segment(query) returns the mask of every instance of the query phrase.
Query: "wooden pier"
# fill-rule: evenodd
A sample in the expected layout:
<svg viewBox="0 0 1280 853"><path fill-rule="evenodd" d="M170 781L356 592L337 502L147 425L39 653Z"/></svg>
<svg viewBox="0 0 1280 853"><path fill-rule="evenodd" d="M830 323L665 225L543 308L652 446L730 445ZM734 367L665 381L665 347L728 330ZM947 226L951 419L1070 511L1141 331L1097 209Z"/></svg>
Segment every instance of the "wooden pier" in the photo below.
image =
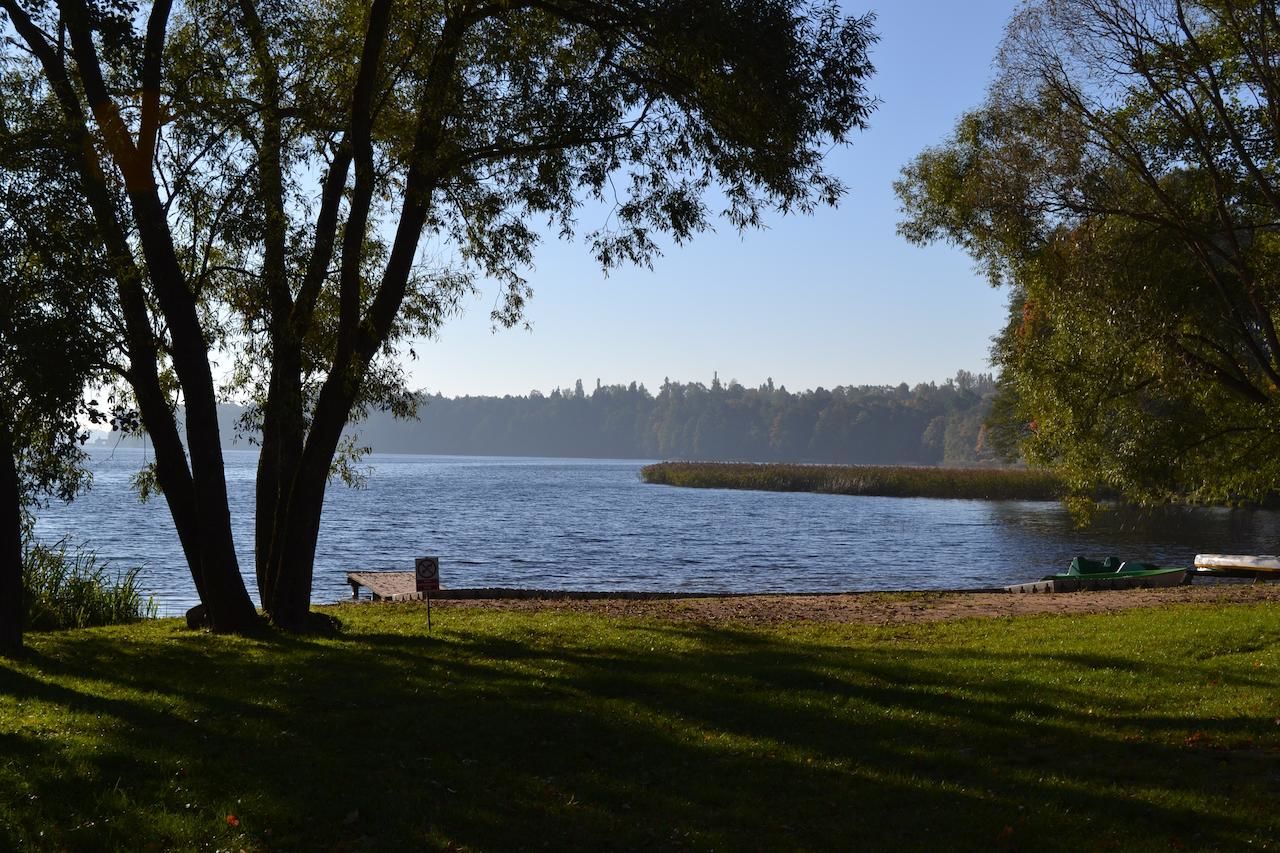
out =
<svg viewBox="0 0 1280 853"><path fill-rule="evenodd" d="M397 601L420 600L426 597L424 593L417 591L414 571L377 571L375 572L348 572L347 581L352 587L352 599L358 599L361 586L368 589L374 601ZM433 591L433 597L439 597L439 591Z"/></svg>

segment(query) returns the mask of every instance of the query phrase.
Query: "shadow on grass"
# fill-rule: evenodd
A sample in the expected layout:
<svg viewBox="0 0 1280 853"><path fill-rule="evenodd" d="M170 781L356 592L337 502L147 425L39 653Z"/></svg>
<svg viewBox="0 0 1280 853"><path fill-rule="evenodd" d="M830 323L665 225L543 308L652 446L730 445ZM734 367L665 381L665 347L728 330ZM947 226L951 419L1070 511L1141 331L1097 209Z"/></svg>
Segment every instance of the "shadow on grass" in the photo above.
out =
<svg viewBox="0 0 1280 853"><path fill-rule="evenodd" d="M1271 831L1276 779L1267 758L1275 746L1274 722L1265 715L1224 711L1192 717L1176 701L1197 672L1180 658L1135 665L1126 655L983 652L966 643L846 643L704 626L451 614L435 637L385 631L384 621L353 616L350 632L329 640L281 636L248 640L187 634L168 623L140 628L120 640L112 633L54 634L24 663L0 668L0 848L153 849L205 845L269 849L575 848L580 849L920 849L934 847L1233 847ZM1217 674L1243 695L1274 693L1275 682L1237 670Z"/></svg>

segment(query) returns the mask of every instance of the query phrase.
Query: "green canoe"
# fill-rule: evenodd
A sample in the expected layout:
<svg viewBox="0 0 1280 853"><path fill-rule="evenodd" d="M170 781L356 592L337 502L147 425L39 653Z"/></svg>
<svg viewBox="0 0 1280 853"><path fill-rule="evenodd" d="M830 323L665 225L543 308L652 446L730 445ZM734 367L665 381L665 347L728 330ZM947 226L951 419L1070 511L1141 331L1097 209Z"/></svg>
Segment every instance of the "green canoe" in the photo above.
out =
<svg viewBox="0 0 1280 853"><path fill-rule="evenodd" d="M1039 581L1008 586L1004 589L1013 592L1063 592L1087 590L1165 587L1180 585L1188 581L1189 569L1178 567L1162 567L1134 561L1124 562L1115 557L1109 557L1102 561L1089 560L1083 557L1075 557L1066 572L1046 576Z"/></svg>
<svg viewBox="0 0 1280 853"><path fill-rule="evenodd" d="M1100 562L1077 556L1072 560L1067 572L1046 576L1042 580L1066 580L1071 579L1090 580L1102 578L1118 578L1122 577L1135 578L1163 576L1178 572L1186 573L1187 569L1179 567L1164 567L1133 561L1122 561L1113 555Z"/></svg>

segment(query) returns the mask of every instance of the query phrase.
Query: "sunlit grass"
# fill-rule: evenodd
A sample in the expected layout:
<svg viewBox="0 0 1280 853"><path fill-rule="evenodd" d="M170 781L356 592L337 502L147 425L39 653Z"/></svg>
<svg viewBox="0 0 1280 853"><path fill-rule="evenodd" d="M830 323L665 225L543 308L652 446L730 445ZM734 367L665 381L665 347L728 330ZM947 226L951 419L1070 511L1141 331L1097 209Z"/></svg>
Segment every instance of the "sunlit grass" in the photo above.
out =
<svg viewBox="0 0 1280 853"><path fill-rule="evenodd" d="M946 468L924 467L676 462L664 462L644 466L641 478L648 483L687 487L810 492L873 496L983 499L1056 500L1063 496L1064 488L1060 480L1048 471L1019 468Z"/></svg>
<svg viewBox="0 0 1280 853"><path fill-rule="evenodd" d="M994 619L914 626L808 625L766 629L612 619L590 615L436 609L431 636L416 604L338 607L345 630L331 638L230 638L187 632L175 620L32 636L27 660L0 664L0 849L513 849L1125 849L1238 849L1273 842L1280 830L1274 806L1280 735L1277 707L1280 632L1273 607L1175 607L1102 616Z"/></svg>

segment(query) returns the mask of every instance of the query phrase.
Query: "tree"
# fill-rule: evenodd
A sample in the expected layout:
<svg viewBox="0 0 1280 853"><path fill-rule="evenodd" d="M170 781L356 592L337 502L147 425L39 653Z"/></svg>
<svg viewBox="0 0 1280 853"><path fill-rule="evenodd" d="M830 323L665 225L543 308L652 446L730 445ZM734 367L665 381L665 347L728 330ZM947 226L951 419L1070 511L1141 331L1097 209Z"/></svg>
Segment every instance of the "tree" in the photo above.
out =
<svg viewBox="0 0 1280 853"><path fill-rule="evenodd" d="M1081 494L1107 485L1136 500L1264 498L1280 483L1280 341L1275 330L1280 297L1280 69L1274 47L1280 35L1276 4L1222 0L1042 0L1026 6L1012 21L999 56L999 73L983 107L962 117L947 144L925 152L906 168L897 188L907 216L899 231L915 243L946 239L968 250L995 282L1010 285L1010 318L993 351L1002 371L1001 419L989 438L1007 449L1013 437L1032 461L1056 465Z"/></svg>
<svg viewBox="0 0 1280 853"><path fill-rule="evenodd" d="M410 413L395 347L410 337L433 334L484 275L503 284L495 322L518 322L530 290L523 276L543 221L565 238L580 232L579 215L598 215L603 224L584 235L600 264L652 263L662 235L680 244L712 224L714 202L738 229L759 225L766 210L803 211L839 200L844 188L822 169L823 153L863 125L874 103L865 93L872 19L845 17L831 0L324 0L196 0L175 6L170 0L0 0L22 47L39 63L45 87L77 131L84 192L107 245L127 348L126 376L156 451L156 472L214 630L242 630L256 618L235 562L215 411L217 392L211 358L223 351L236 360L231 385L252 399L262 437L257 483L255 562L263 606L278 625L305 626L323 495L345 423L374 406ZM185 442L167 405L173 388L186 408Z"/></svg>
<svg viewBox="0 0 1280 853"><path fill-rule="evenodd" d="M102 368L104 342L95 290L105 277L92 220L84 214L57 114L34 102L20 77L0 68L0 249L0 654L11 654L22 648L24 515L30 504L51 493L69 500L84 483L79 416L89 411L82 401L85 384Z"/></svg>

